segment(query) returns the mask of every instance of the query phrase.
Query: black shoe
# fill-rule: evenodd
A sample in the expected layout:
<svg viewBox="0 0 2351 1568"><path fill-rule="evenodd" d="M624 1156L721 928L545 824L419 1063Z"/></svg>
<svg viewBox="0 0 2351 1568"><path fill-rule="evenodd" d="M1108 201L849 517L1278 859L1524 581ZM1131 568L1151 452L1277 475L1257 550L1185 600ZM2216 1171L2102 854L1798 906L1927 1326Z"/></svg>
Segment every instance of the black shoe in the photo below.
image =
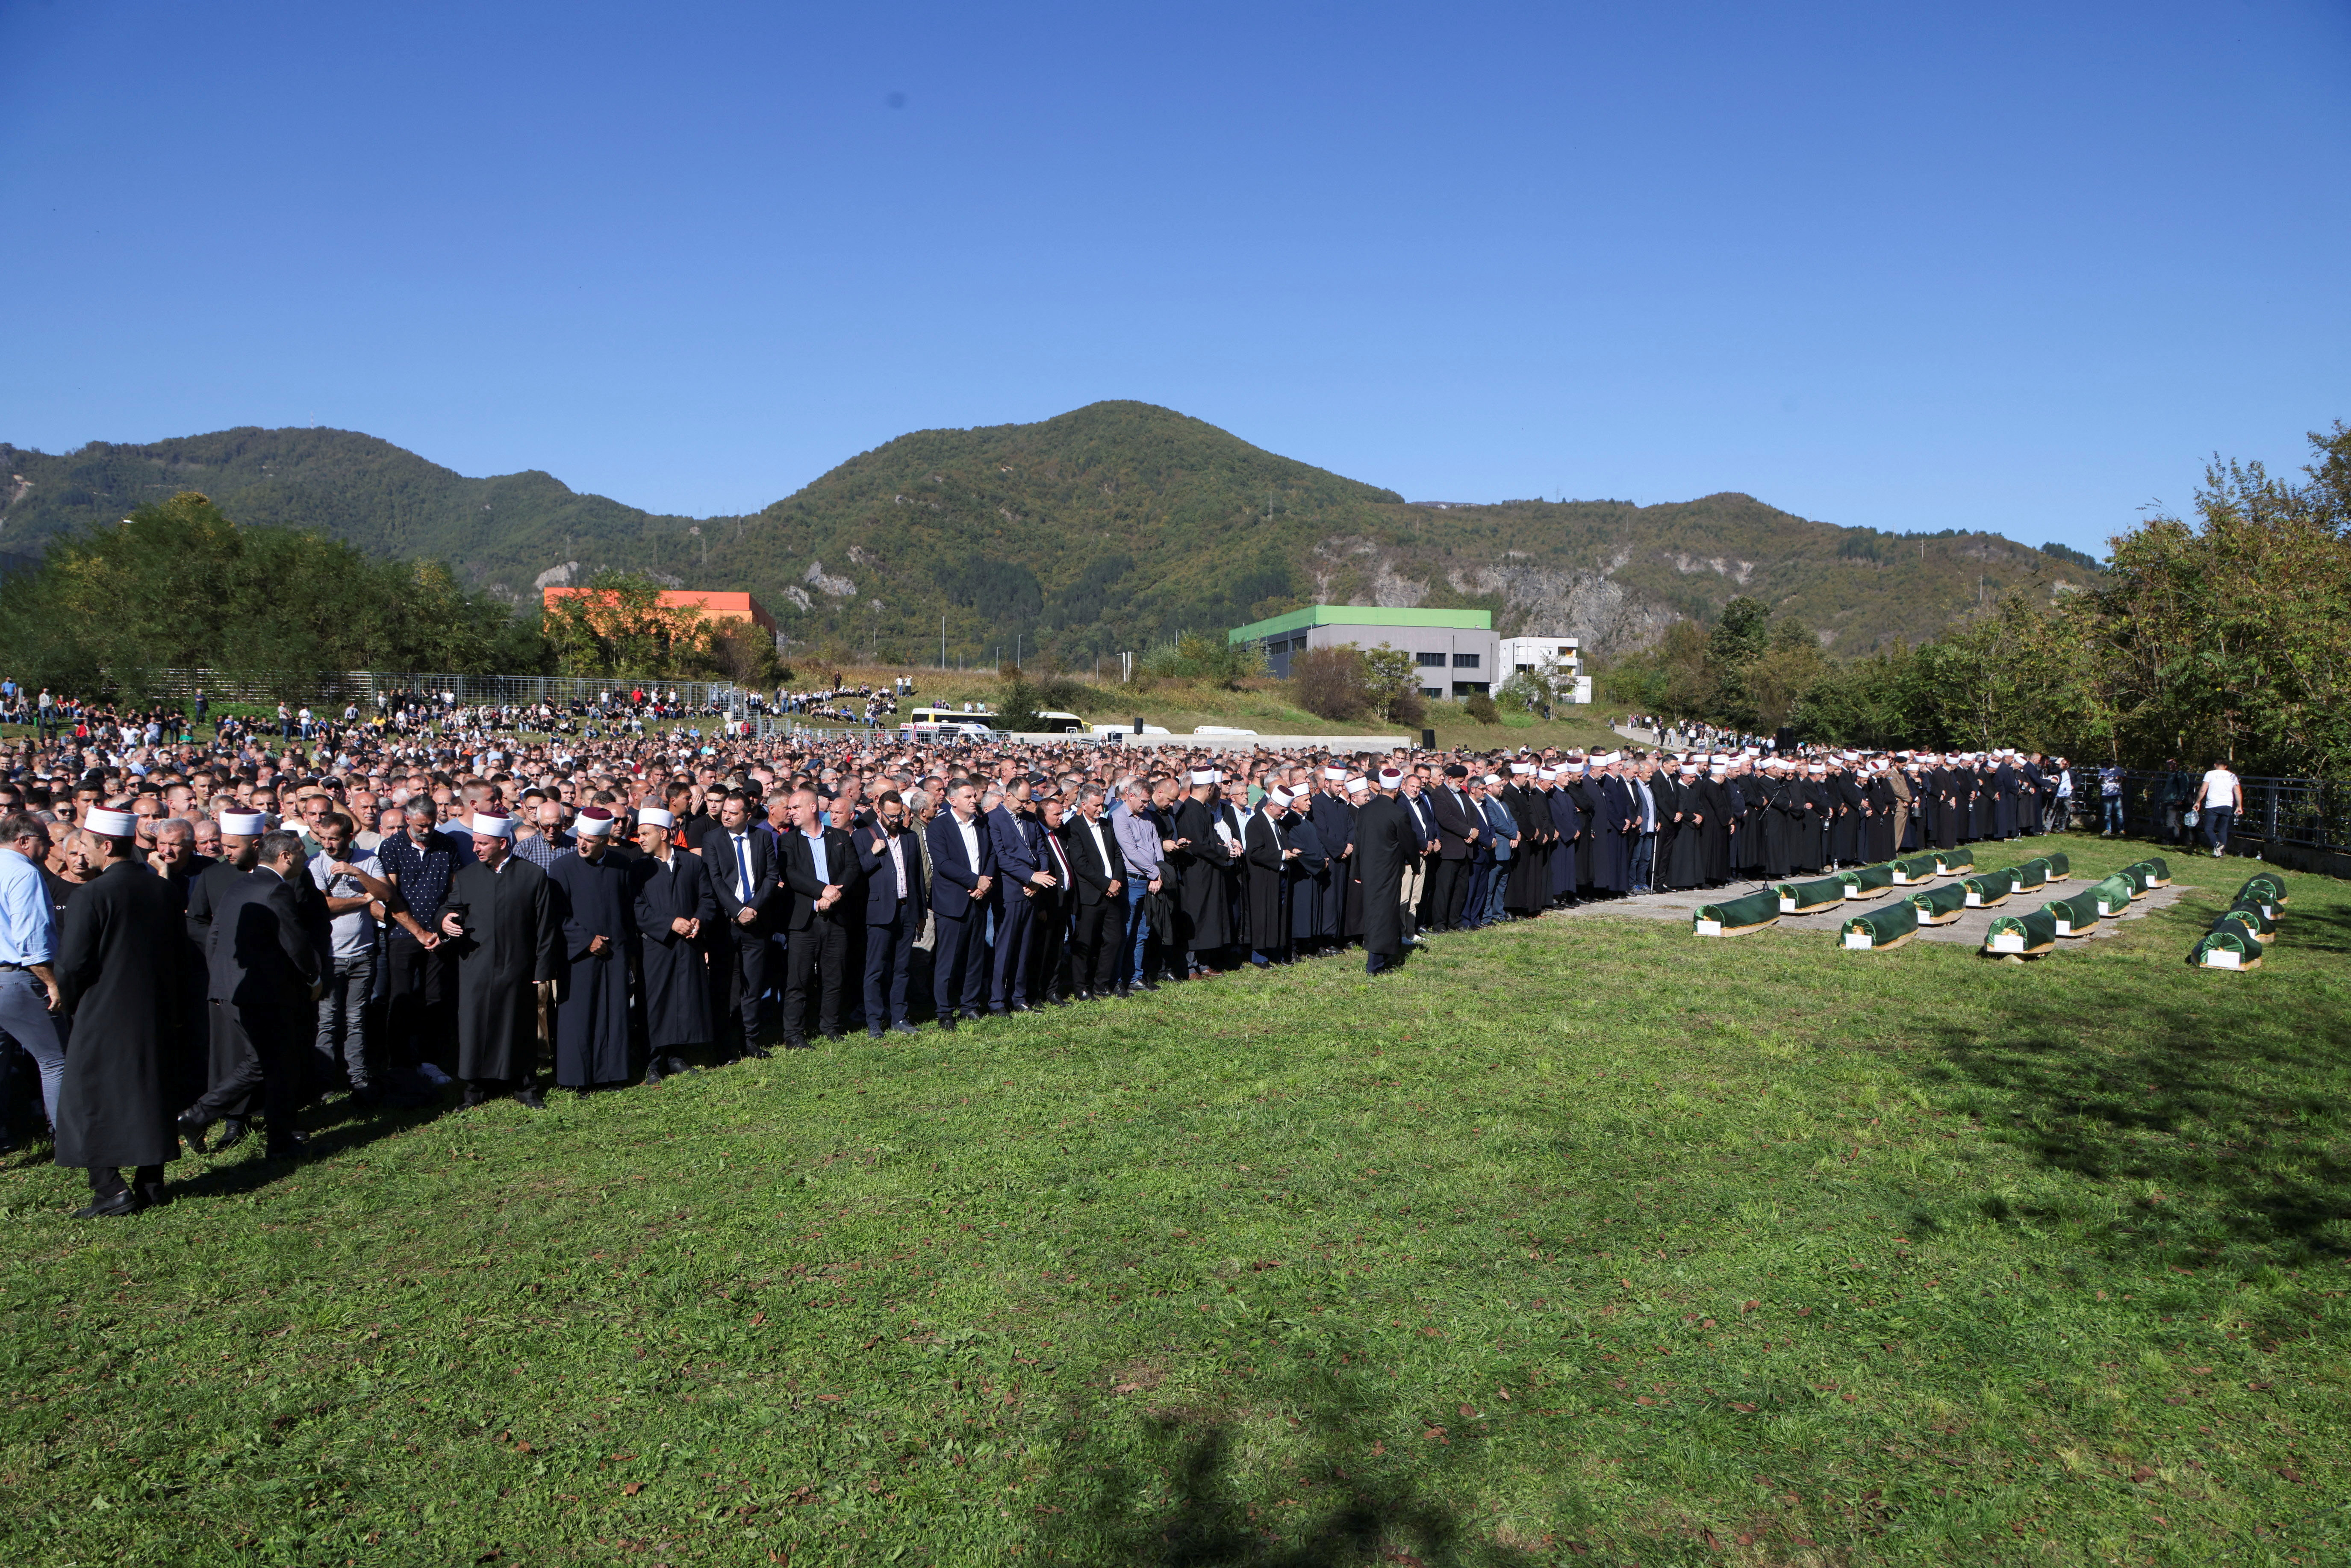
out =
<svg viewBox="0 0 2351 1568"><path fill-rule="evenodd" d="M540 1091L535 1086L527 1086L515 1092L512 1097L518 1103L531 1110L541 1111L547 1109L546 1103Z"/></svg>
<svg viewBox="0 0 2351 1568"><path fill-rule="evenodd" d="M770 1048L762 1045L747 1048L738 1060L770 1060L773 1053ZM789 1047L792 1042L788 1037L784 1043Z"/></svg>
<svg viewBox="0 0 2351 1568"><path fill-rule="evenodd" d="M780 1039L779 1043L782 1049L789 1051L807 1049L808 1043L806 1038L796 1033L786 1033ZM764 1056L769 1054L763 1051L760 1054Z"/></svg>
<svg viewBox="0 0 2351 1568"><path fill-rule="evenodd" d="M883 1038L886 1031L882 1026L869 1026L866 1031L870 1039L880 1040Z"/></svg>
<svg viewBox="0 0 2351 1568"><path fill-rule="evenodd" d="M643 1087L659 1087L663 1082L663 1076L658 1071L649 1068L641 1082Z"/></svg>
<svg viewBox="0 0 2351 1568"><path fill-rule="evenodd" d="M75 1212L73 1218L83 1219L130 1216L140 1212L143 1206L134 1193L127 1188L108 1198L94 1201Z"/></svg>
<svg viewBox="0 0 2351 1568"><path fill-rule="evenodd" d="M845 1031L837 1029L820 1031L826 1040L836 1041L845 1040ZM878 1035L879 1030L872 1031Z"/></svg>
<svg viewBox="0 0 2351 1568"><path fill-rule="evenodd" d="M205 1138L212 1124L195 1114L193 1110L180 1114L175 1123L177 1130L197 1154L207 1153Z"/></svg>
<svg viewBox="0 0 2351 1568"><path fill-rule="evenodd" d="M237 1117L226 1117L218 1124L221 1131L211 1150L214 1154L223 1153L242 1142L249 1134L249 1124L245 1119Z"/></svg>
<svg viewBox="0 0 2351 1568"><path fill-rule="evenodd" d="M287 1160L303 1158L308 1152L307 1137L298 1133L289 1133L270 1138L265 1151L265 1157L271 1160Z"/></svg>
<svg viewBox="0 0 2351 1568"><path fill-rule="evenodd" d="M1012 1013L1020 1014L1033 1013L1040 1009L1026 1002L1017 1002L1012 1004L1008 1010Z"/></svg>
<svg viewBox="0 0 2351 1568"><path fill-rule="evenodd" d="M138 1183L133 1189L138 1202L142 1208L154 1208L167 1206L172 1200L172 1196L163 1181L160 1180L151 1183Z"/></svg>
<svg viewBox="0 0 2351 1568"><path fill-rule="evenodd" d="M955 1032L957 1028L957 1019L954 1014L943 1014L936 1020L938 1028L945 1032Z"/></svg>
<svg viewBox="0 0 2351 1568"><path fill-rule="evenodd" d="M889 1032L907 1034L914 1034L918 1032L914 1025L904 1019L901 1019L889 1026Z"/></svg>

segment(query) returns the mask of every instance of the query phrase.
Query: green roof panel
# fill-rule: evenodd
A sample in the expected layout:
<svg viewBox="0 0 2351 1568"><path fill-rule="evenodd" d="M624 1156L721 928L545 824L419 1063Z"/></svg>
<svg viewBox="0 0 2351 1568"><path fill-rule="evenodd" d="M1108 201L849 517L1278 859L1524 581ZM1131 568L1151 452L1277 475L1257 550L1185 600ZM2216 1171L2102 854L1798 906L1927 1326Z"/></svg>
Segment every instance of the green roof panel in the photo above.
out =
<svg viewBox="0 0 2351 1568"><path fill-rule="evenodd" d="M1484 610L1395 608L1373 606L1317 604L1228 631L1228 643L1252 641L1322 625L1361 625L1388 627L1418 627L1491 631L1491 612Z"/></svg>

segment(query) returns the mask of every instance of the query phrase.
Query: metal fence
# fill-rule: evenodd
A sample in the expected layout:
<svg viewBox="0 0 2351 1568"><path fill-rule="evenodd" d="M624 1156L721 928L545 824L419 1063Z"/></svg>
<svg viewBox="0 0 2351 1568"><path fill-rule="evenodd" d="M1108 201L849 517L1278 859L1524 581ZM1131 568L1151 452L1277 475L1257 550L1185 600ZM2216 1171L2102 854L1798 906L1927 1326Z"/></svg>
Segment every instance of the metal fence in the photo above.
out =
<svg viewBox="0 0 2351 1568"><path fill-rule="evenodd" d="M2242 798L2231 827L2231 837L2337 853L2351 852L2351 781L2241 776ZM2162 771L2126 770L2122 782L2126 831L2137 834L2167 832L2173 821L2171 815L2195 798L2201 772L2175 775ZM2096 769L2075 767L2074 815L2095 830L2103 813Z"/></svg>
<svg viewBox="0 0 2351 1568"><path fill-rule="evenodd" d="M637 682L632 680L415 672L299 672L238 677L206 669L172 669L160 672L152 686L156 695L185 701L200 687L211 702L271 705L279 702L319 707L353 705L371 713L380 695L388 702L409 697L436 702L446 693L457 704L598 705L607 699L624 702L633 689L677 695L678 703L691 709L725 709L741 703L745 691L729 682L673 680Z"/></svg>

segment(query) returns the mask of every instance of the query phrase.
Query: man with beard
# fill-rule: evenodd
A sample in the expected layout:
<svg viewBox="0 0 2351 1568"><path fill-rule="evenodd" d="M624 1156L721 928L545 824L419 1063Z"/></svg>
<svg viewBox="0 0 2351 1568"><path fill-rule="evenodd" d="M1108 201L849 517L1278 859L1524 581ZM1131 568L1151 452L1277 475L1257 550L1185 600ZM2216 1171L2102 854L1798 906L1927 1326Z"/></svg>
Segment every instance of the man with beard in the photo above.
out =
<svg viewBox="0 0 2351 1568"><path fill-rule="evenodd" d="M1436 823L1438 847L1431 868L1430 925L1437 931L1452 931L1461 925L1474 861L1482 834L1480 819L1475 813L1467 790L1467 768L1458 763L1446 766L1442 782L1426 795Z"/></svg>
<svg viewBox="0 0 2351 1568"><path fill-rule="evenodd" d="M1374 976L1401 966L1405 949L1404 924L1409 905L1404 890L1407 868L1423 852L1426 841L1418 837L1421 831L1400 796L1405 781L1403 773L1390 767L1378 774L1377 791L1359 809L1355 821L1355 873L1362 883L1367 976Z"/></svg>
<svg viewBox="0 0 2351 1568"><path fill-rule="evenodd" d="M1623 895L1633 888L1632 848L1639 831L1639 803L1624 776L1625 768L1616 753L1608 753L1599 760L1604 771L1597 783L1593 858L1594 892Z"/></svg>
<svg viewBox="0 0 2351 1568"><path fill-rule="evenodd" d="M1553 838L1547 902L1563 908L1577 904L1578 854L1587 852L1583 841L1589 827L1575 786L1580 765L1569 760L1556 766L1549 802Z"/></svg>
<svg viewBox="0 0 2351 1568"><path fill-rule="evenodd" d="M1322 865L1310 877L1298 880L1292 889L1291 937L1307 950L1343 947L1350 935L1347 918L1352 876L1348 862L1352 857L1355 809L1345 794L1347 768L1326 765L1322 770L1322 783L1301 809L1315 844L1315 854L1301 854L1300 862L1319 859ZM1292 832L1291 841L1304 847L1303 841ZM1298 901L1315 900L1311 910Z"/></svg>
<svg viewBox="0 0 2351 1568"><path fill-rule="evenodd" d="M719 930L721 919L707 870L700 857L682 851L675 842L676 818L667 809L646 807L638 813L637 842L643 854L628 867L633 897L638 965L649 1053L644 1082L649 1086L690 1069L685 1055L714 1040L709 984L703 948L704 932Z"/></svg>
<svg viewBox="0 0 2351 1568"><path fill-rule="evenodd" d="M185 889L183 925L190 949L183 973L190 988L209 987L211 935L216 907L256 867L260 837L268 831L266 818L257 812L230 809L220 817L220 854L191 875ZM191 1100L203 1098L208 1091L231 1081L244 1081L247 1067L241 1040L216 1026L215 1011L206 988L201 1004L190 1015L183 1082ZM218 1132L210 1147L215 1155L236 1145L247 1134L251 1103L219 1102Z"/></svg>
<svg viewBox="0 0 2351 1568"><path fill-rule="evenodd" d="M1058 885L1058 881L1042 862L1041 831L1029 810L1031 785L1024 774L1006 781L1003 800L985 819L993 856L999 872L993 972L988 1009L995 1014L1032 1011L1028 996L1034 955L1034 923L1040 894Z"/></svg>
<svg viewBox="0 0 2351 1568"><path fill-rule="evenodd" d="M457 974L458 1076L465 1084L464 1103L468 1108L504 1093L534 1111L546 1106L536 1082L540 1010L563 959L563 936L546 873L510 854L514 825L509 817L481 812L469 821L475 860L457 870L434 924L455 959Z"/></svg>
<svg viewBox="0 0 2351 1568"><path fill-rule="evenodd" d="M1215 769L1192 769L1188 775L1189 790L1175 810L1175 836L1166 859L1178 876L1178 943L1187 951L1189 974L1212 977L1231 939L1231 921L1227 894L1228 868L1239 857L1240 846L1217 831L1219 817L1212 802L1217 789Z"/></svg>
<svg viewBox="0 0 2351 1568"><path fill-rule="evenodd" d="M178 1120L179 1128L201 1151L210 1124L249 1107L258 1093L268 1130L267 1158L298 1158L306 1146L293 1122L304 1096L307 1058L317 1033L317 1007L329 969L329 931L313 923L293 881L309 883L300 834L280 829L263 835L255 848L255 866L214 907L207 946L209 994L215 1053L229 1068Z"/></svg>
<svg viewBox="0 0 2351 1568"><path fill-rule="evenodd" d="M1252 934L1251 963L1260 969L1288 956L1286 900L1290 865L1300 854L1281 831L1281 819L1288 811L1292 799L1287 789L1277 786L1264 797L1258 810L1252 812L1243 830L1249 930Z"/></svg>
<svg viewBox="0 0 2351 1568"><path fill-rule="evenodd" d="M872 817L851 835L864 883L862 914L863 942L862 995L867 1032L877 1040L886 1032L912 1033L915 1030L907 1014L912 945L923 927L927 896L919 846L908 822L904 800L896 789L883 789L875 798Z"/></svg>
<svg viewBox="0 0 2351 1568"><path fill-rule="evenodd" d="M543 870L561 937L555 974L554 1038L557 1085L580 1092L627 1082L632 1078L628 1010L630 958L636 934L633 891L625 863L610 851L617 819L605 806L589 806L575 820L572 852L557 855Z"/></svg>
<svg viewBox="0 0 2351 1568"><path fill-rule="evenodd" d="M55 1163L87 1171L93 1199L75 1216L89 1218L127 1215L166 1201L162 1167L180 1155L171 1111L172 1064L182 1015L183 937L170 891L137 864L133 853L137 820L130 812L100 808L86 813L84 856L98 873L71 901L58 940L55 976L59 1010L69 1021L69 1048L57 1090ZM133 1184L123 1183L121 1168L133 1168Z"/></svg>

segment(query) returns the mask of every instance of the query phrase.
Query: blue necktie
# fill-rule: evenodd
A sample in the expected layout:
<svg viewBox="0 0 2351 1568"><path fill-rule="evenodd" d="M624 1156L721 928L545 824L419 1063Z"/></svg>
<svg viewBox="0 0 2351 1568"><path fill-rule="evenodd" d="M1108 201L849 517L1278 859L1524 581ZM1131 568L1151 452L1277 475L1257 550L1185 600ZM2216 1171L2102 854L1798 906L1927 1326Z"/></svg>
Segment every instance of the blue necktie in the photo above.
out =
<svg viewBox="0 0 2351 1568"><path fill-rule="evenodd" d="M740 896L743 902L747 904L753 884L747 863L746 839L743 835L736 835L734 841L738 863Z"/></svg>

